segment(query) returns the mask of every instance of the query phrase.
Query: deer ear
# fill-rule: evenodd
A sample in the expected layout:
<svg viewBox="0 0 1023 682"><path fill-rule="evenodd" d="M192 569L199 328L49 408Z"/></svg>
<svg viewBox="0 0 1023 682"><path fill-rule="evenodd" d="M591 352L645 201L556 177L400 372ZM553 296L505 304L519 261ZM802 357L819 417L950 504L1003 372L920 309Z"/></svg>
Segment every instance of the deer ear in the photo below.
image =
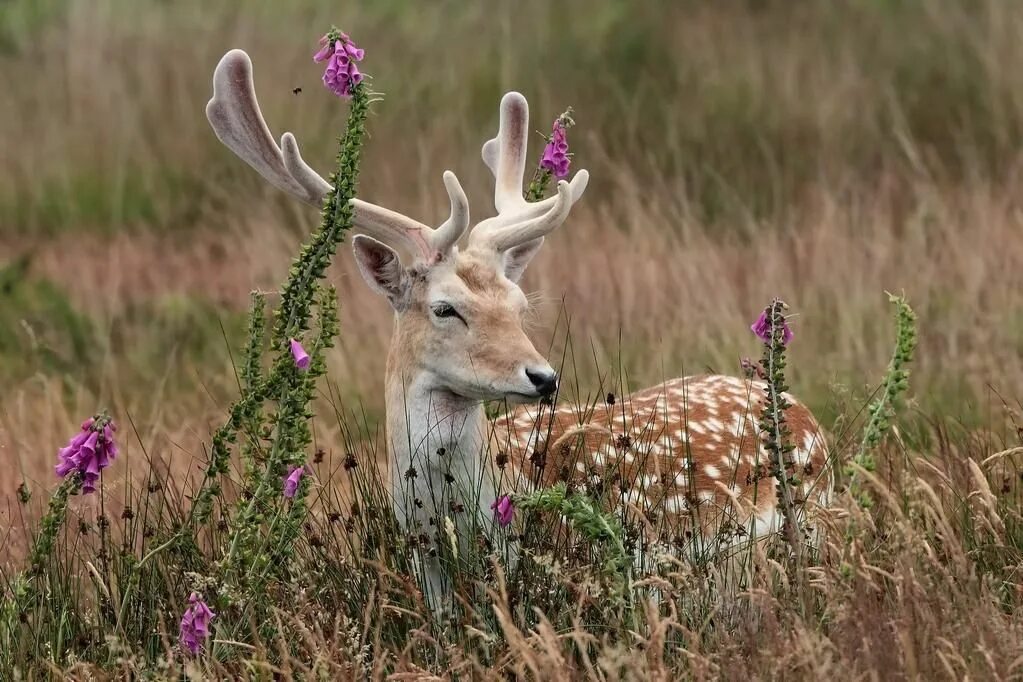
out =
<svg viewBox="0 0 1023 682"><path fill-rule="evenodd" d="M513 282L518 282L528 265L544 243L544 237L540 237L511 248L504 252L503 257L505 276Z"/></svg>
<svg viewBox="0 0 1023 682"><path fill-rule="evenodd" d="M357 235L353 238L352 245L357 265L363 277L372 289L386 297L395 310L401 311L407 306L410 281L407 271L400 261L398 254L385 244L364 235Z"/></svg>

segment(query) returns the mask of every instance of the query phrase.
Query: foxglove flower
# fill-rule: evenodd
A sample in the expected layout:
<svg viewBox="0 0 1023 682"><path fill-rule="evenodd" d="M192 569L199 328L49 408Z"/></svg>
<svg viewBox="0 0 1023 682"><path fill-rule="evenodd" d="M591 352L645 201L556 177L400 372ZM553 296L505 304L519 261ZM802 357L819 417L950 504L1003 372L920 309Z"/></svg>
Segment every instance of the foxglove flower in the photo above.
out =
<svg viewBox="0 0 1023 682"><path fill-rule="evenodd" d="M58 452L59 462L55 469L56 476L63 478L75 471L81 473L82 491L87 494L94 492L100 477L100 473L116 457L118 450L113 437L116 427L109 417L102 416L89 419L82 423L81 431L69 441L67 445Z"/></svg>
<svg viewBox="0 0 1023 682"><path fill-rule="evenodd" d="M512 522L514 513L514 506L510 496L506 494L500 497L492 503L491 508L495 513L495 517L502 528L509 526Z"/></svg>
<svg viewBox="0 0 1023 682"><path fill-rule="evenodd" d="M566 127L562 116L554 121L552 134L545 147L540 163L541 167L551 172L556 178L561 179L567 177L569 173L570 159L568 155L569 148L566 136Z"/></svg>
<svg viewBox="0 0 1023 682"><path fill-rule="evenodd" d="M331 41L329 35L325 35L319 39L320 49L314 54L313 58L314 62L319 63L324 61L334 54L334 45Z"/></svg>
<svg viewBox="0 0 1023 682"><path fill-rule="evenodd" d="M768 310L764 310L750 328L756 336L766 343L771 341L771 322L768 316ZM793 333L785 321L783 319L782 324L782 337L781 341L783 346L787 346L793 337Z"/></svg>
<svg viewBox="0 0 1023 682"><path fill-rule="evenodd" d="M296 367L303 371L309 368L310 362L310 357L305 350L299 341L293 338L290 341L290 351L293 357Z"/></svg>
<svg viewBox="0 0 1023 682"><path fill-rule="evenodd" d="M296 495L300 482L301 478L305 472L305 466L297 466L289 469L289 474L284 479L284 497L291 499Z"/></svg>
<svg viewBox="0 0 1023 682"><path fill-rule="evenodd" d="M347 99L352 96L352 89L364 79L356 64L364 58L364 51L356 46L346 34L333 30L320 39L320 48L315 54L313 58L316 63L327 61L323 77L324 85L337 96Z"/></svg>
<svg viewBox="0 0 1023 682"><path fill-rule="evenodd" d="M194 655L202 648L204 640L210 636L209 623L215 615L197 593L193 592L189 598L189 604L184 613L180 623L179 638L182 647Z"/></svg>

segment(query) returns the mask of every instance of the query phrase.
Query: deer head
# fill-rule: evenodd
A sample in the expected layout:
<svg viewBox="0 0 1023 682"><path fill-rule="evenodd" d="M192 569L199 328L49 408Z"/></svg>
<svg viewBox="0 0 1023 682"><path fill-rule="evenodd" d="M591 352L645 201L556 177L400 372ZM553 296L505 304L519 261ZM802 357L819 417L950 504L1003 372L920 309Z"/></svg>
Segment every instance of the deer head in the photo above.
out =
<svg viewBox="0 0 1023 682"><path fill-rule="evenodd" d="M445 170L443 179L450 201L450 216L436 228L363 200L353 199L355 236L352 243L358 268L371 289L384 296L395 311L396 321L389 371L406 378L421 377L430 387L473 400L509 399L527 400L552 394L557 386L557 374L529 340L522 326L528 303L517 282L548 234L565 220L573 204L581 197L589 176L583 169L570 182L560 181L556 196L530 204L522 197L528 130L528 107L523 95L510 91L501 101L499 134L483 146L483 159L495 177L494 201L497 215L480 222L471 230L465 250L456 246L469 227L468 201L454 173ZM207 106L207 115L219 139L275 187L318 207L332 187L303 161L294 135L285 132L278 147L260 113L253 86L251 60L242 50L231 50L221 60L214 73L214 94ZM396 249L404 250L409 259L404 263Z"/></svg>

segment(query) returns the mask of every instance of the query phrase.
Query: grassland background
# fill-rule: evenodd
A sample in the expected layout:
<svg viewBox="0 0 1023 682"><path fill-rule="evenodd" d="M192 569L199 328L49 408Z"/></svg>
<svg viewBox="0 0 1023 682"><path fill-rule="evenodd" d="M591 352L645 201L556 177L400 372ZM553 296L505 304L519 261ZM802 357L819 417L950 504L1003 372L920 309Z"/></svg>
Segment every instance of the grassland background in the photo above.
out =
<svg viewBox="0 0 1023 682"><path fill-rule="evenodd" d="M831 427L862 400L885 366L893 339L884 290L906 293L920 315L921 342L913 379L911 422L987 428L993 441L1010 439L1001 401L1015 406L1023 384L1023 239L1019 195L1023 124L1023 4L998 0L686 1L355 2L8 0L0 5L0 444L0 496L9 499L23 479L36 491L51 487L54 453L82 417L102 405L137 428L139 438L124 439L128 464L113 472L113 482L142 466L140 442L162 464L184 472L203 458L202 444L236 390L230 352L239 348L249 290L275 288L318 214L273 190L217 142L203 114L213 67L227 48L244 47L253 58L262 109L274 133L295 131L312 166L327 170L346 109L323 90L310 56L326 26L340 24L368 51L364 67L386 99L374 105L360 186L363 197L435 223L445 211L439 173L449 167L462 178L477 218L490 213L489 177L479 158L480 144L496 130L497 101L504 90L520 89L530 100L535 130L571 104L579 122L570 134L576 167L590 168L593 184L567 224L553 236L525 278L525 290L540 292L534 337L567 363L568 393L584 396L602 390L600 376L624 372L634 388L685 372L737 370L739 356L757 354L747 324L772 296L782 296L797 313L790 382ZM341 294L342 339L330 358L331 375L351 409L364 413L370 429L378 422L390 310L359 281L345 248L330 274ZM333 451L342 448L328 423L318 428L318 441Z"/></svg>

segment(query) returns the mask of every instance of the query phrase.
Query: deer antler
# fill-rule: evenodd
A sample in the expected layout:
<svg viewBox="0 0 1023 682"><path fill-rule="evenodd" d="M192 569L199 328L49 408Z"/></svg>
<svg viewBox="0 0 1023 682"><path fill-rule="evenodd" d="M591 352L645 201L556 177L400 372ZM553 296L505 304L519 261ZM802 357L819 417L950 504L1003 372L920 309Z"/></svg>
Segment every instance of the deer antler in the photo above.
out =
<svg viewBox="0 0 1023 682"><path fill-rule="evenodd" d="M280 148L276 144L261 114L254 90L251 59L244 51L235 48L224 55L213 73L213 96L206 108L206 114L219 140L274 186L309 204L321 206L325 197L334 188L302 160L296 139L289 131L283 134ZM455 175L446 170L443 177L451 205L450 217L436 230L406 216L358 199L353 199L355 230L391 244L404 246L426 260L434 262L443 258L466 230L469 220L468 201Z"/></svg>
<svg viewBox="0 0 1023 682"><path fill-rule="evenodd" d="M526 157L528 126L528 105L521 93L509 92L501 100L499 130L497 136L483 144L482 158L495 177L495 205L498 215L480 222L470 233L470 246L493 249L499 253L532 240L541 238L564 222L572 206L582 196L588 181L588 171L580 170L570 182L560 181L556 196L534 203L527 202L523 196L523 180Z"/></svg>

